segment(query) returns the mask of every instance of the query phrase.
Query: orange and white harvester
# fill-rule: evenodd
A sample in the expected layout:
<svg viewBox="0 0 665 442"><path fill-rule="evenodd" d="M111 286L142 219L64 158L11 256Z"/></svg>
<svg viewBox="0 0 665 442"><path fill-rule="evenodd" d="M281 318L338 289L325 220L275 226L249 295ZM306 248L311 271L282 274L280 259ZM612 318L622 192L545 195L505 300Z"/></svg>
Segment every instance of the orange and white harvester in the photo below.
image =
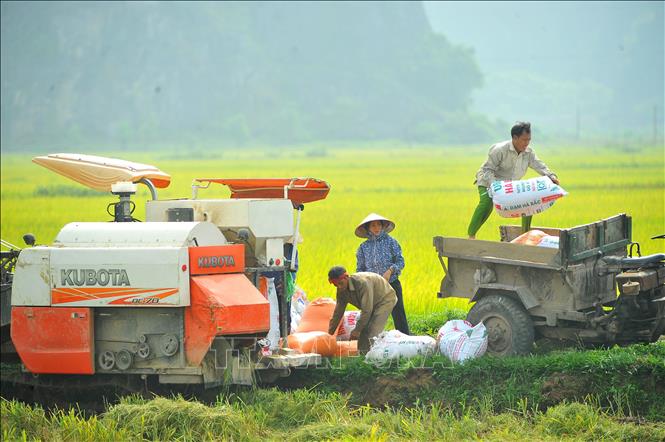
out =
<svg viewBox="0 0 665 442"><path fill-rule="evenodd" d="M3 357L15 351L27 372L36 375L118 375L154 379L163 384L202 384L207 387L228 383L249 384L258 372L265 378L287 375L292 367L321 363L318 354L294 354L285 348L268 355L258 342L266 337L271 325L271 305L259 288L264 272L287 272L293 257L284 255L284 242L294 236L294 257L303 203L324 199L330 190L326 182L310 178L257 180L194 179L192 199L158 200L156 188L168 187L171 177L153 166L96 156L73 154L55 154L33 158L34 162L93 189L113 192L120 200L109 205L115 222L75 222L65 225L50 246L35 246L3 253L3 283L1 311ZM147 201L145 222L134 222L132 197L139 182L149 186L153 200ZM199 199L198 192L213 183L227 184L232 190L231 199ZM278 293L281 337L287 336L286 309L283 293ZM294 228L293 209L298 211Z"/></svg>

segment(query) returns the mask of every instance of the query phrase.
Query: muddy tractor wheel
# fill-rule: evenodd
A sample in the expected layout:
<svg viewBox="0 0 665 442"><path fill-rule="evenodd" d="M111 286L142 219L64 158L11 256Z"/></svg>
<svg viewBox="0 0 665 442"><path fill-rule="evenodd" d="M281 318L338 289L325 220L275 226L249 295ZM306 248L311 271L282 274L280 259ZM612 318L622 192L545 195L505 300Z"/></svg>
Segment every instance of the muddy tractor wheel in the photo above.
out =
<svg viewBox="0 0 665 442"><path fill-rule="evenodd" d="M488 344L487 353L491 355L500 356L527 354L532 350L534 339L534 328L532 320L521 304L508 296L502 295L489 295L480 299L468 313L467 320L474 325L483 322L488 332Z"/></svg>

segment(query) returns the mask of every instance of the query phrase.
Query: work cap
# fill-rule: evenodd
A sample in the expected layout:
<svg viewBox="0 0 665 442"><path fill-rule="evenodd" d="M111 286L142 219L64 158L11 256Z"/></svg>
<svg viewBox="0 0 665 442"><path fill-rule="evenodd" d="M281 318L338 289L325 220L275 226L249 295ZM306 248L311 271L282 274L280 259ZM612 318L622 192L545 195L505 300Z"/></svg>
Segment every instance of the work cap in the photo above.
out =
<svg viewBox="0 0 665 442"><path fill-rule="evenodd" d="M372 221L379 220L377 221L382 221L388 225L384 227L384 232L389 233L394 230L395 226L394 222L380 215L375 213L371 213L356 227L355 232L355 236L362 238L369 238L368 228L368 224Z"/></svg>

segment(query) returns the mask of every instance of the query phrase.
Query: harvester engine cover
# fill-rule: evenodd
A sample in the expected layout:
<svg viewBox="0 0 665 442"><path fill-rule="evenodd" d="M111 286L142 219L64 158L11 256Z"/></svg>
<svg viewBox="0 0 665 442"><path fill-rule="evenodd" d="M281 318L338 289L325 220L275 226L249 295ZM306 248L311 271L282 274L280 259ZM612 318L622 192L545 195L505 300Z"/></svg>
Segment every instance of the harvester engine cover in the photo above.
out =
<svg viewBox="0 0 665 442"><path fill-rule="evenodd" d="M243 244L229 244L216 226L208 222L153 222L149 223L70 223L61 230L52 246L40 246L22 250L17 262L12 291L12 319L11 336L17 352L28 371L37 374L80 374L113 373L159 374L161 382L200 382L222 376L224 362L219 355L210 356L218 363L211 368L202 362L220 337L244 335L265 335L269 328L269 303L245 276L245 252Z"/></svg>

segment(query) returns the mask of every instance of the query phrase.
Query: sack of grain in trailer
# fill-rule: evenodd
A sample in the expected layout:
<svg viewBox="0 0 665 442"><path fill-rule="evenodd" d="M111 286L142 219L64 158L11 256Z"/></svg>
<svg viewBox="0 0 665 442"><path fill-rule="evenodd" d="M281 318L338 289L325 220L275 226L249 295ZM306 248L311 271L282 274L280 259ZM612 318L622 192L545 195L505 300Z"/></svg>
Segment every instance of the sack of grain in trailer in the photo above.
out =
<svg viewBox="0 0 665 442"><path fill-rule="evenodd" d="M345 311L339 326L337 330L337 341L349 341L351 333L354 330L358 320L360 319L360 311Z"/></svg>
<svg viewBox="0 0 665 442"><path fill-rule="evenodd" d="M557 236L550 235L546 235L538 242L537 246L543 247L554 248L558 249L559 247L559 237Z"/></svg>
<svg viewBox="0 0 665 442"><path fill-rule="evenodd" d="M556 200L566 195L566 191L546 176L539 177L525 180L509 181L494 181L488 189L488 194L492 198L495 209L500 216L508 218L514 218L522 216L530 216L542 212L552 206Z"/></svg>
<svg viewBox="0 0 665 442"><path fill-rule="evenodd" d="M534 229L524 233L512 240L510 243L552 248L559 248L559 236L550 235L540 230Z"/></svg>
<svg viewBox="0 0 665 442"><path fill-rule="evenodd" d="M466 320L450 320L441 327L437 335L437 339L439 351L453 362L462 362L469 359L477 358L483 355L487 349L488 339L488 334L486 328L482 322L474 326Z"/></svg>
<svg viewBox="0 0 665 442"><path fill-rule="evenodd" d="M510 242L514 244L531 245L535 246L541 241L543 237L547 236L547 234L540 230L534 229L526 232L520 235L511 241Z"/></svg>
<svg viewBox="0 0 665 442"><path fill-rule="evenodd" d="M435 339L428 336L414 336L406 335L397 330L390 330L392 331L383 332L375 338L373 343L365 358L366 361L377 364L401 358L408 358L416 356L426 356L434 354L436 347L436 343Z"/></svg>

